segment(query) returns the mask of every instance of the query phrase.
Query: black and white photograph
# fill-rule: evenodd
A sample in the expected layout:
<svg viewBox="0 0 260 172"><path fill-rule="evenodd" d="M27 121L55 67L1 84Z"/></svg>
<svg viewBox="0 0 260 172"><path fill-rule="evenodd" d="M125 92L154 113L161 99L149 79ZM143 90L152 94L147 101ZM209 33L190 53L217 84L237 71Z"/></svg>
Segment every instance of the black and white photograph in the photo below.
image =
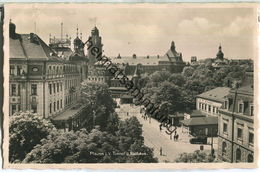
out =
<svg viewBox="0 0 260 172"><path fill-rule="evenodd" d="M255 96L257 87L253 87L257 77L256 66L259 46L257 42L258 12L254 4L177 4L93 4L89 3L75 4L8 4L4 6L4 72L4 148L4 168L77 168L90 165L98 166L107 165L112 168L120 167L137 168L139 164L147 168L160 167L168 167L177 169L188 168L254 168L258 159L256 139L257 125Z"/></svg>

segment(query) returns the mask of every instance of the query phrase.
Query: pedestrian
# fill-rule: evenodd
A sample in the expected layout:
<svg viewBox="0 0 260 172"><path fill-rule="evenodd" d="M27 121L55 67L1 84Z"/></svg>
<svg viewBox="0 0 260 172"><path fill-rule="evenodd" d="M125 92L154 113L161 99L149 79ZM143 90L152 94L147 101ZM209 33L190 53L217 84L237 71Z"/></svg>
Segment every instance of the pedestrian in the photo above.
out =
<svg viewBox="0 0 260 172"><path fill-rule="evenodd" d="M162 156L162 147L160 147L160 156Z"/></svg>

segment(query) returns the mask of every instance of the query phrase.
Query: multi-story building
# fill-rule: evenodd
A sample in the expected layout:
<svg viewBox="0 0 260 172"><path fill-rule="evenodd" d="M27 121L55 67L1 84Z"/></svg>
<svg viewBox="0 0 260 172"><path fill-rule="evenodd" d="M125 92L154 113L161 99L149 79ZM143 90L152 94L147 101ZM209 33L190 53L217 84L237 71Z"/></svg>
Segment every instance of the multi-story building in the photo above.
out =
<svg viewBox="0 0 260 172"><path fill-rule="evenodd" d="M225 161L232 162L254 162L254 106L253 99L254 95L253 88L253 73L247 73L246 77L239 88L231 89L229 93L226 98L224 105L219 111L218 148L218 158Z"/></svg>
<svg viewBox="0 0 260 172"><path fill-rule="evenodd" d="M189 113L184 113L184 121L182 121L184 128L188 129L191 134L196 136L200 135L217 137L218 129L218 118L219 110L224 103L225 101L225 97L228 95L230 88L226 87L217 87L217 88L210 90L196 96L196 109Z"/></svg>
<svg viewBox="0 0 260 172"><path fill-rule="evenodd" d="M10 32L9 34L10 46L10 115L11 115L19 111L32 111L41 115L45 118L52 118L60 114L73 105L79 99L81 79L81 74L76 63L72 60L68 60L59 55L51 48L37 35L33 33L27 34L20 34L16 33L16 26L11 22L9 26Z"/></svg>
<svg viewBox="0 0 260 172"><path fill-rule="evenodd" d="M162 56L158 55L152 56L149 55L145 56L138 56L134 53L133 56L121 56L120 54L116 57L111 59L114 64L120 64L124 66L125 66L125 71L126 75L133 75L137 65L139 65L141 73L152 73L156 71L160 71L164 70L168 71L172 73L181 73L186 64L183 60L182 57L182 53L177 52L176 49L174 41L173 43L172 41L170 49L166 52L166 54Z"/></svg>
<svg viewBox="0 0 260 172"><path fill-rule="evenodd" d="M205 92L196 96L196 109L199 110L208 116L218 116L219 110L224 103L225 99L225 98L228 94L230 90L230 88L228 87L218 87L211 90Z"/></svg>

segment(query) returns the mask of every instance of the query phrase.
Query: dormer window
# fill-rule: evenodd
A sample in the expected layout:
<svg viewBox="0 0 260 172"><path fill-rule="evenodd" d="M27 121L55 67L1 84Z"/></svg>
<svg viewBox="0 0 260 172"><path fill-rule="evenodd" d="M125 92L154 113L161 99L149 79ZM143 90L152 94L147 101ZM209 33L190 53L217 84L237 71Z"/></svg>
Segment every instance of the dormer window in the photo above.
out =
<svg viewBox="0 0 260 172"><path fill-rule="evenodd" d="M254 106L252 105L250 105L250 116L253 116L254 112Z"/></svg>
<svg viewBox="0 0 260 172"><path fill-rule="evenodd" d="M243 113L244 105L245 104L241 101L239 102L238 103L238 113Z"/></svg>
<svg viewBox="0 0 260 172"><path fill-rule="evenodd" d="M228 100L225 100L224 103L224 109L228 109Z"/></svg>

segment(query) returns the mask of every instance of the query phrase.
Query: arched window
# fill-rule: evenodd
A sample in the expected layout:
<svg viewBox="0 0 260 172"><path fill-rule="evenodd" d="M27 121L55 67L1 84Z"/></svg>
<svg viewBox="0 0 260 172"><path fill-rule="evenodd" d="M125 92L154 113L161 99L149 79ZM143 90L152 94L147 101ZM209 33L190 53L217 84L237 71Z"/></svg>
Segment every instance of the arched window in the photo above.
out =
<svg viewBox="0 0 260 172"><path fill-rule="evenodd" d="M251 163L254 161L253 155L251 154L249 154L247 160L250 164Z"/></svg>
<svg viewBox="0 0 260 172"><path fill-rule="evenodd" d="M227 150L227 146L226 142L223 142L222 145L222 156L226 155Z"/></svg>
<svg viewBox="0 0 260 172"><path fill-rule="evenodd" d="M241 150L238 148L237 147L236 154L236 162L240 162L241 160Z"/></svg>

